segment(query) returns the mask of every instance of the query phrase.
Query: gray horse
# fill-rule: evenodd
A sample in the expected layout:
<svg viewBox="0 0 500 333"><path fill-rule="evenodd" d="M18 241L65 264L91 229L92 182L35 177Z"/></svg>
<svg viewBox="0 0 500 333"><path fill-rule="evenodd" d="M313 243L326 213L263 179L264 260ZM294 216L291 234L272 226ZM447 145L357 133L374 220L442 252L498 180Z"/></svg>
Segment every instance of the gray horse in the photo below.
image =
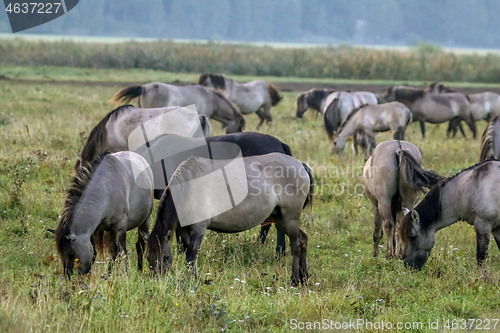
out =
<svg viewBox="0 0 500 333"><path fill-rule="evenodd" d="M399 240L397 236L397 227L402 216L403 207L413 209L422 192L427 188L431 188L443 178L432 171L422 168L421 163L422 157L418 148L409 142L403 141L391 140L383 142L375 148L372 155L365 164L363 173L366 192L372 204L375 225L373 235L374 246L373 251L373 256L378 255L378 246L383 235L382 224L387 236L387 257L400 256Z"/></svg>
<svg viewBox="0 0 500 333"><path fill-rule="evenodd" d="M138 257L138 269L142 270L143 252L146 246L144 237L149 231L148 218L153 207L153 176L147 162L138 154L131 152L119 152L114 154L104 153L100 155L90 163L84 163L77 173L72 186L68 191L60 223L55 231L57 248L62 260L64 271L67 276L71 275L76 264L79 274L85 274L89 272L97 254L96 247L102 247L104 232L109 233L109 242L111 257L114 260L120 252L126 252L126 232L136 228L140 229L136 246Z"/></svg>
<svg viewBox="0 0 500 333"><path fill-rule="evenodd" d="M151 140L158 135L165 134L174 134L186 137L205 137L210 136L211 128L210 123L207 116L197 114L194 110L184 109L177 107L149 108L147 109L137 108L131 105L125 105L117 108L109 113L91 130L86 143L81 153L81 157L76 163L73 171L77 172L81 162L90 162L97 156L105 151L109 151L113 152L130 150L128 144L128 140L131 133L137 128L154 118L162 120L164 115L166 121L162 121L162 133L148 133Z"/></svg>
<svg viewBox="0 0 500 333"><path fill-rule="evenodd" d="M480 152L480 161L491 160L500 160L500 116L497 115L491 119L487 125L485 130L482 136Z"/></svg>
<svg viewBox="0 0 500 333"><path fill-rule="evenodd" d="M453 119L457 119L465 121L468 125L473 134L473 137L476 138L476 125L470 110L470 102L464 94L459 93L437 94L432 93L425 90L404 86L389 87L384 96L385 101L398 101L404 103L412 112L414 121L420 121L422 136L425 137L425 122L434 123L434 124L447 122Z"/></svg>
<svg viewBox="0 0 500 333"><path fill-rule="evenodd" d="M492 92L484 92L482 93L466 95L470 102L471 113L475 121L485 120L489 121L492 117L500 115L500 95ZM433 82L428 86L426 90L431 92L439 94L457 92L449 87L437 82ZM454 120L449 123L448 133L452 132L454 137L457 134L457 126L465 137L463 128L460 121Z"/></svg>
<svg viewBox="0 0 500 333"><path fill-rule="evenodd" d="M144 108L157 108L171 106L183 106L195 105L197 112L222 123L226 128L226 133L242 132L245 126L245 120L237 106L228 99L223 92L197 85L181 87L158 82L153 82L141 86L139 85L123 88L114 95L110 102L115 103L128 103L135 98L138 98L138 106Z"/></svg>
<svg viewBox="0 0 500 333"><path fill-rule="evenodd" d="M413 210L408 210L401 223L399 232L401 244L404 248L403 253L403 259L406 266L416 269L421 269L425 264L435 243L435 236L436 232L459 221L464 221L475 227L477 242L477 261L480 266L486 259L490 238L492 233L500 250L500 192L498 186L500 182L500 161L484 161L460 172L435 186Z"/></svg>
<svg viewBox="0 0 500 333"><path fill-rule="evenodd" d="M296 100L297 108L296 113L296 117L301 118L306 111L310 108L319 112L314 115L316 117L318 113L322 113L325 108L326 104L326 100L329 95L335 91L331 89L318 89L314 88L298 95Z"/></svg>
<svg viewBox="0 0 500 333"><path fill-rule="evenodd" d="M150 266L154 272L164 273L170 269L172 261L171 244L174 229L178 231L187 247L186 258L197 275L197 255L206 229L227 233L242 232L258 226L270 216L277 226L289 237L292 257L292 284L305 283L308 275L306 262L307 236L299 227L300 215L306 204L311 201L314 181L310 167L290 156L278 153L272 153L266 155L247 157L236 160L215 160L198 157L192 157L182 163L175 172L160 201L155 225L148 241L148 258ZM222 171L219 177L220 181L207 181L200 184L199 179L205 179L209 176L216 177L214 170ZM231 199L223 200L228 194Z"/></svg>
<svg viewBox="0 0 500 333"><path fill-rule="evenodd" d="M265 120L268 123L272 121L270 111L271 107L277 105L282 98L279 93L279 89L274 84L259 80L255 80L240 84L231 79L227 78L225 75L221 75L204 73L199 77L198 84L207 87L223 90L231 101L237 105L243 114L256 113L260 119L257 129L262 125Z"/></svg>
<svg viewBox="0 0 500 333"><path fill-rule="evenodd" d="M395 140L404 140L407 126L412 122L412 115L409 109L404 104L397 102L392 102L378 105L363 105L352 110L346 117L340 126L334 140L334 145L331 153L340 153L345 147L347 139L357 133L361 133L365 135L369 138L367 142L368 146L366 152L366 158L370 155L372 150L375 146L374 133L379 132L391 131ZM324 126L328 128L327 122Z"/></svg>

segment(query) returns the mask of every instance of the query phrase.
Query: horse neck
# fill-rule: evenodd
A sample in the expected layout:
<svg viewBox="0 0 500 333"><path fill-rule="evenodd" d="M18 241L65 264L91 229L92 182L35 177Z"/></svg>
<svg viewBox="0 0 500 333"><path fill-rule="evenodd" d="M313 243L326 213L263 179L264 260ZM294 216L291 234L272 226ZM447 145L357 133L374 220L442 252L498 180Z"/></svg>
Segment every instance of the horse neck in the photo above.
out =
<svg viewBox="0 0 500 333"><path fill-rule="evenodd" d="M86 235L90 236L97 228L101 222L106 216L106 211L108 207L109 201L106 191L103 191L102 186L98 186L96 182L90 182L87 186L79 201L73 211L73 221L79 221L77 224L73 223L70 227L70 232L77 236L82 235Z"/></svg>
<svg viewBox="0 0 500 333"><path fill-rule="evenodd" d="M456 184L459 179L455 179L445 184L441 189L440 202L436 204L440 204L442 209L441 217L436 221L433 224L430 229L435 232L440 230L453 224L465 217L466 213L466 208L456 202L460 202L457 197L460 193L460 184Z"/></svg>
<svg viewBox="0 0 500 333"><path fill-rule="evenodd" d="M350 136L354 135L356 128L355 120L355 116L349 120L338 134L338 139L343 145L342 149L344 147L347 140Z"/></svg>
<svg viewBox="0 0 500 333"><path fill-rule="evenodd" d="M225 124L226 125L235 120L235 111L231 108L230 104L221 97L214 93L213 96L213 113L211 117L212 118Z"/></svg>

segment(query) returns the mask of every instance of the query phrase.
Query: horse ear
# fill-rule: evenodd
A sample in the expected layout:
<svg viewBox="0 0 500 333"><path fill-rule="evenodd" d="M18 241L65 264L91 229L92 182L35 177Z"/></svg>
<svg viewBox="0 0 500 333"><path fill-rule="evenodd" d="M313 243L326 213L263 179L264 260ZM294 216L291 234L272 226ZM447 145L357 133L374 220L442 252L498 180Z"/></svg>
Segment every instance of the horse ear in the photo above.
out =
<svg viewBox="0 0 500 333"><path fill-rule="evenodd" d="M76 236L72 233L71 233L67 235L66 238L67 239L71 241L75 241L76 240Z"/></svg>
<svg viewBox="0 0 500 333"><path fill-rule="evenodd" d="M410 214L410 210L408 208L404 207L402 208L403 212L403 214L406 216L409 212Z"/></svg>
<svg viewBox="0 0 500 333"><path fill-rule="evenodd" d="M82 158L81 154L77 151L75 151L75 154L77 155L77 159L81 162L80 163L82 162Z"/></svg>
<svg viewBox="0 0 500 333"><path fill-rule="evenodd" d="M172 240L172 236L173 236L172 230L168 230L166 237L166 241L169 242Z"/></svg>
<svg viewBox="0 0 500 333"><path fill-rule="evenodd" d="M419 227L420 225L420 218L418 212L416 210L412 209L411 212L412 217L414 224L418 225Z"/></svg>

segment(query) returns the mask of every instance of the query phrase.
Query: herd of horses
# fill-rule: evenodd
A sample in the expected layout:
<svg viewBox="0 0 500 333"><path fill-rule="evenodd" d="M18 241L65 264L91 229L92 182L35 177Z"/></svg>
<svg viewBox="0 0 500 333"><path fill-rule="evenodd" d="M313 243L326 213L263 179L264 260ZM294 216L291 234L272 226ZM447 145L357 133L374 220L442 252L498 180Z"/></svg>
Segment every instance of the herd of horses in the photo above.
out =
<svg viewBox="0 0 500 333"><path fill-rule="evenodd" d="M126 250L126 232L138 228L138 269L142 271L144 253L152 272L167 273L172 264L171 246L175 232L178 248L184 253L193 273L197 274L197 256L206 230L235 234L261 225L259 240L263 243L272 224L277 228L277 257L285 254L285 234L289 239L292 258L292 285L307 281L307 234L299 228L301 212L313 200L314 178L311 166L293 157L289 146L272 136L255 132L245 132L245 114L256 113L260 120L258 127L272 120L270 109L282 99L276 85L258 80L240 84L222 75L202 73L196 85L182 87L156 82L121 89L109 101L123 104L106 115L91 131L74 168L75 176L67 195L59 226L53 231L65 274L69 277L75 269L81 274L89 273L99 251L107 244L113 261ZM500 95L490 93L467 96L435 82L425 89L400 86L390 87L383 96L368 92L353 92L313 89L298 95L296 115L299 119L310 108L322 114L327 136L333 143L332 153L340 153L352 135L355 155L359 146L364 149L367 159L363 174L365 186L374 213L373 256L377 255L384 229L387 236L387 257L400 257L409 268L421 269L429 257L437 231L460 220L476 226L478 264L484 263L491 233L500 249L500 193L496 184L500 181ZM417 120L425 137L425 123L449 123L448 133L462 131L461 122L465 121L475 137L475 122L482 119L489 121L481 141L481 159L479 163L448 178L423 168L419 148L404 139L407 126ZM159 147L175 150L180 146L196 147L202 139L206 148L191 150L167 161L148 159L147 152ZM213 153L222 144L235 144L241 156L241 163ZM249 188L244 194L230 182L239 175L243 166ZM193 181L206 178L221 169L219 183L198 188ZM228 134L212 137L210 119L221 121ZM231 204L223 213L211 214L227 192L231 194ZM375 133L391 130L394 139L376 145ZM160 199L153 229L149 234L149 219L155 199ZM129 137L144 134L145 145L131 148ZM162 122L162 131L145 131L152 121ZM166 164L175 171L167 177L165 171ZM182 193L182 200L176 199L173 190ZM278 194L276 189L294 188ZM196 106L194 113L183 107ZM168 114L168 122L158 120ZM135 99L138 107L127 104ZM427 194L418 204L421 194ZM276 170L295 170L283 173Z"/></svg>

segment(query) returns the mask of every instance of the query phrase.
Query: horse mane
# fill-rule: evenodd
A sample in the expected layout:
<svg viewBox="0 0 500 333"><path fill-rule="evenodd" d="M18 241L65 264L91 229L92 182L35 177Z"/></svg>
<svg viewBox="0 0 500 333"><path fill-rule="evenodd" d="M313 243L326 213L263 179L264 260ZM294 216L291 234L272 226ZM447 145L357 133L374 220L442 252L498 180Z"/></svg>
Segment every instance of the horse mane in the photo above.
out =
<svg viewBox="0 0 500 333"><path fill-rule="evenodd" d="M436 87L439 93L450 93L457 92L457 91L441 83L437 82L433 82L429 84L426 90L429 91L433 91Z"/></svg>
<svg viewBox="0 0 500 333"><path fill-rule="evenodd" d="M494 124L499 118L499 116L495 116L489 121L485 130L482 136L480 148L481 153L480 154L480 161L482 161L494 159L493 147L494 135L495 137L494 128Z"/></svg>
<svg viewBox="0 0 500 333"><path fill-rule="evenodd" d="M70 241L67 237L69 234L69 228L71 227L73 220L73 214L75 209L87 186L90 182L94 173L101 163L104 157L110 153L105 151L90 162L84 162L82 166L78 170L74 178L73 178L71 187L67 191L64 207L60 222L55 232L56 238L56 245L59 253L62 256L66 255L71 248Z"/></svg>
<svg viewBox="0 0 500 333"><path fill-rule="evenodd" d="M441 217L442 212L441 199L442 188L449 182L465 172L479 167L490 160L485 161L482 161L474 165L463 169L457 173L449 177L445 178L432 188L429 192L420 202L415 208L419 215L420 219L420 228L423 232L427 232ZM399 229L400 239L403 244L409 239L413 224L412 218L402 218Z"/></svg>
<svg viewBox="0 0 500 333"><path fill-rule="evenodd" d="M202 85L204 81L208 79L209 77L215 89L220 89L224 90L226 88L225 81L225 76L223 75L214 74L208 73L204 73L202 74L201 74L199 79L198 82L199 85Z"/></svg>
<svg viewBox="0 0 500 333"><path fill-rule="evenodd" d="M321 111L319 102L330 94L334 92L336 90L330 89L313 89L313 90L307 93L306 98L307 101L309 106L316 110Z"/></svg>
<svg viewBox="0 0 500 333"><path fill-rule="evenodd" d="M238 107L231 101L228 98L226 94L223 90L217 89L212 89L215 95L219 97L225 101L230 107L233 111L235 120L239 125L242 129L244 129L246 124L246 121Z"/></svg>
<svg viewBox="0 0 500 333"><path fill-rule="evenodd" d="M92 160L98 152L96 147L102 147L102 143L105 142L107 134L106 125L109 120L113 117L118 117L119 114L130 107L135 107L132 105L123 105L116 108L110 112L91 130L81 154L81 160L84 162L88 162ZM80 165L80 160L78 160L75 165L74 169L75 173L76 173Z"/></svg>
<svg viewBox="0 0 500 333"><path fill-rule="evenodd" d="M398 86L400 87L395 87L393 88L395 95L396 100L405 100L411 102L413 102L421 98L425 95L426 91L424 90L410 87Z"/></svg>
<svg viewBox="0 0 500 333"><path fill-rule="evenodd" d="M361 104L359 107L351 109L351 110L347 115L340 125L337 131L337 133L340 133L344 128L350 119L362 108L368 105L369 104Z"/></svg>

